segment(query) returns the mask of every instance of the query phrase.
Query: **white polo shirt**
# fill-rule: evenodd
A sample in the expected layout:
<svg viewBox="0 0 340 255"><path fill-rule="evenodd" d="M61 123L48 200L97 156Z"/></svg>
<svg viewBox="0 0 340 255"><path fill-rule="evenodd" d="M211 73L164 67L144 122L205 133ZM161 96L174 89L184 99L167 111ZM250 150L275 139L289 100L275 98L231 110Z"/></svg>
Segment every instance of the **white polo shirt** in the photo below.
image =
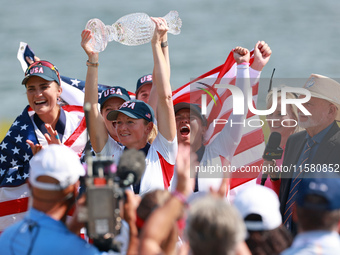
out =
<svg viewBox="0 0 340 255"><path fill-rule="evenodd" d="M146 193L156 189L167 189L170 185L170 181L173 175L175 162L176 160L178 147L177 140L177 135L171 143L166 139L159 133L151 145L146 156L145 163L146 161L146 168L144 173L141 179L140 190L139 195L143 195ZM115 163L118 164L120 157L124 150L125 146L121 146L113 139L109 137L109 138L102 151L96 154L98 156L112 156Z"/></svg>

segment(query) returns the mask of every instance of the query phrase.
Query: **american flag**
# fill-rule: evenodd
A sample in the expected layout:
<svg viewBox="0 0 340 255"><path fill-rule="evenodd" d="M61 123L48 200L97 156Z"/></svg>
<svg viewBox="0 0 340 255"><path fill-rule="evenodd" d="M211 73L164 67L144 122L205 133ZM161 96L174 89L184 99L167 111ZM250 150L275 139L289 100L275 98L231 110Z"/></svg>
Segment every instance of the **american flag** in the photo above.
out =
<svg viewBox="0 0 340 255"><path fill-rule="evenodd" d="M37 144L38 140L30 117L33 113L33 111L28 105L21 114L16 119L10 128L2 142L0 144L0 233L3 229L18 220L17 219L22 217L23 213L27 211L28 203L28 196L27 179L29 176L29 161L33 155L29 145L25 142L28 139ZM70 137L64 142L64 145L68 146L78 153L79 157L80 156L84 148L87 139L86 134L86 125L82 107L76 106L63 106L64 111L77 115L81 120L80 124Z"/></svg>
<svg viewBox="0 0 340 255"><path fill-rule="evenodd" d="M32 156L32 152L28 144L26 144L26 139L29 139L35 143L37 143L37 139L35 134L33 125L28 115L28 107L26 107L22 114L18 116L7 133L4 139L0 144L0 234L4 229L4 228L15 222L16 218L23 214L27 210L28 200L28 192L26 181L29 176L28 171L29 166L28 162Z"/></svg>
<svg viewBox="0 0 340 255"><path fill-rule="evenodd" d="M184 85L173 92L173 98L174 104L182 102L201 104L201 95L207 93L201 89L203 87L214 95L214 91L218 91L214 97L216 104L212 98L207 95L207 116L206 114L208 128L205 137L206 145L212 142L213 140L222 129L224 125L217 125L214 127L213 123L214 119L228 119L233 109L230 90L219 88L215 88L215 84L223 84L226 82L231 85L235 85L236 71L236 64L233 57L233 52L230 52L225 63L194 79L190 82ZM253 169L259 169L263 162L262 155L265 147L262 127L252 128L246 126L243 130L241 141L234 154L231 165L237 167L237 173L233 174L229 184L231 189L256 178L259 172L249 173L240 173L240 167L253 167ZM258 93L259 77L253 77L254 70L250 74L253 97L253 104L256 105ZM248 111L246 123L250 120L260 121L259 117ZM253 60L253 50L251 53L251 64Z"/></svg>
<svg viewBox="0 0 340 255"><path fill-rule="evenodd" d="M33 155L29 145L26 142L27 138L36 144L39 143L30 117L34 112L28 105L16 119L10 128L0 145L0 233L8 226L22 218L28 207L28 193L27 180L29 176L29 161ZM73 149L80 156L87 140L86 125L82 106L76 105L64 105L62 109L81 121L79 125L69 137L63 144ZM25 56L35 56L25 43L21 43L18 52L18 58L22 66L23 70L26 70L27 64L25 60ZM75 98L74 101L80 100Z"/></svg>

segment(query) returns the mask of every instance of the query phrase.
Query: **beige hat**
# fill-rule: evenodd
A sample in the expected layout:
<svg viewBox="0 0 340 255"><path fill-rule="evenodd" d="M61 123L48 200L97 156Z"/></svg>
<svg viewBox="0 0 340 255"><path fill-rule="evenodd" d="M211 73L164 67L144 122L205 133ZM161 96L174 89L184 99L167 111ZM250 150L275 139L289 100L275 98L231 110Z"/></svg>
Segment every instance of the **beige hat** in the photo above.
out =
<svg viewBox="0 0 340 255"><path fill-rule="evenodd" d="M311 74L311 75L303 87L311 92L311 96L314 97L326 100L336 105L338 109L338 111L337 115L335 119L340 122L340 84L336 81L328 77L317 74Z"/></svg>

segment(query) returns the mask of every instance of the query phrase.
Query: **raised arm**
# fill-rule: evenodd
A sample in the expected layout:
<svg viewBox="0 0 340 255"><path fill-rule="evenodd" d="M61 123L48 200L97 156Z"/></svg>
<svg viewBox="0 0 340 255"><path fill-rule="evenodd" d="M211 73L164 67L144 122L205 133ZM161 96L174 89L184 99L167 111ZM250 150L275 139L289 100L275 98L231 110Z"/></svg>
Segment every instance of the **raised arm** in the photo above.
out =
<svg viewBox="0 0 340 255"><path fill-rule="evenodd" d="M152 18L156 25L155 32L151 42L154 60L153 83L156 84L156 88L158 100L156 108L157 116L158 130L166 140L173 141L176 135L176 128L174 112L173 108L172 95L168 67L166 60L161 47L162 38L168 29L166 23L160 18Z"/></svg>
<svg viewBox="0 0 340 255"><path fill-rule="evenodd" d="M164 205L154 210L145 223L143 227L140 242L140 254L163 254L172 254L174 244L166 241L173 240L170 235L176 234L176 222L183 214L183 210L185 209L186 199L192 192L192 178L190 178L190 172L194 165L198 165L196 152L190 152L190 146L180 144L178 156L176 161L178 176L178 180L176 190ZM169 244L166 247L161 245L165 243Z"/></svg>
<svg viewBox="0 0 340 255"><path fill-rule="evenodd" d="M249 66L250 54L248 49L241 47L236 47L234 51L234 58L237 64L236 87L240 88L246 98L246 96L250 87L249 70ZM228 133L230 132L230 137L232 137L236 146L237 146L241 139L242 133L242 126L237 126L225 125L230 127ZM244 115L235 115L232 113L229 118L229 121L236 123L243 122L246 118L248 110L248 106L247 101L245 98L244 103Z"/></svg>
<svg viewBox="0 0 340 255"><path fill-rule="evenodd" d="M169 48L167 40L167 33L165 33L161 38L161 46L164 57L167 64L167 69L169 80L170 78L170 72L171 68L170 67ZM153 84L151 89L149 98L148 103L153 109L156 115L156 119L158 119L157 116L157 111L156 109L158 100L157 93L156 85L153 80ZM163 20L164 24L166 24L166 22L163 18L159 18ZM153 73L153 77L155 76Z"/></svg>
<svg viewBox="0 0 340 255"><path fill-rule="evenodd" d="M230 160L234 153L241 139L242 135L243 126L240 124L230 124L233 123L243 123L246 117L248 111L248 107L246 97L243 103L244 105L244 115L234 115L232 112L227 123L212 143L212 147L219 149L218 154ZM249 70L249 59L250 57L249 50L241 47L236 47L234 50L234 58L237 64L236 84L235 85L242 91L243 95L246 95L250 87ZM235 97L232 99L235 100Z"/></svg>
<svg viewBox="0 0 340 255"><path fill-rule="evenodd" d="M89 133L92 146L95 152L100 152L105 145L108 139L108 133L103 117L99 111L98 106L98 66L99 54L93 51L92 47L89 42L92 37L90 30L83 30L81 36L82 38L81 45L88 57L87 68L87 72L85 84L85 96L84 105L88 102L90 103L91 107L89 114Z"/></svg>
<svg viewBox="0 0 340 255"><path fill-rule="evenodd" d="M250 67L255 70L260 71L262 71L263 67L267 64L270 58L272 52L268 44L263 41L259 41L255 44L254 51L254 60L251 66Z"/></svg>
<svg viewBox="0 0 340 255"><path fill-rule="evenodd" d="M253 87L254 86L259 82L260 78L261 72L264 67L268 62L272 53L272 52L268 44L263 41L259 41L255 44L254 51L254 60L252 64L249 69L250 81L251 86ZM255 106L257 106L257 98L259 97L255 97L254 100Z"/></svg>

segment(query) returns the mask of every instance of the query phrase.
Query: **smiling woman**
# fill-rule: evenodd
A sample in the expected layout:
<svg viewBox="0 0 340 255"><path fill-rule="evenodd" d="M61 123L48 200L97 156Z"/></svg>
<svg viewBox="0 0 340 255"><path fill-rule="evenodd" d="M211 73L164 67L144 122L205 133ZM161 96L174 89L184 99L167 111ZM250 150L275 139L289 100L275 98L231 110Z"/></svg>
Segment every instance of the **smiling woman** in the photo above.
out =
<svg viewBox="0 0 340 255"><path fill-rule="evenodd" d="M26 89L27 99L29 104L17 118L11 127L4 139L0 144L1 165L0 178L0 186L4 195L0 195L0 228L0 232L5 228L22 218L27 210L28 204L28 187L26 181L28 177L29 167L29 161L32 156L44 147L54 143L63 144L71 148L80 155L85 147L86 139L86 128L83 111L81 107L67 105L62 107L57 103L62 91L60 84L60 79L58 70L51 62L38 60L30 65L25 72L25 77L22 82Z"/></svg>
<svg viewBox="0 0 340 255"><path fill-rule="evenodd" d="M177 153L176 124L173 110L172 93L170 83L170 77L169 65L162 50L161 44L166 36L167 30L167 26L160 26L166 22L161 18L152 18L156 26L153 38L151 42L154 62L153 78L156 92L157 101L155 109L157 109L157 126L159 131L151 145L148 141L153 132L155 124L155 116L153 108L148 104L140 100L130 100L123 103L118 110L114 109L104 116L99 113L97 105L98 101L98 64L99 56L98 52L94 52L93 48L89 41L94 38L90 30L84 30L81 35L82 39L81 45L88 57L87 66L87 73L85 85L85 103L90 104L91 108L89 114L89 133L92 146L97 155L112 157L115 162L119 162L120 157L125 149L135 149L143 151L146 157L146 168L139 184L134 186L134 192L141 195L156 189L168 189L173 174L175 161ZM107 120L111 122L116 131L119 142L109 138L108 131L104 122Z"/></svg>
<svg viewBox="0 0 340 255"><path fill-rule="evenodd" d="M59 111L60 113L60 108L57 104L58 97L60 96L62 90L60 86L56 82L52 81L47 81L40 77L37 76L30 78L26 84L26 89L28 102L31 107L35 112L45 123L50 123L52 120L52 127L55 128L55 123L58 119Z"/></svg>

